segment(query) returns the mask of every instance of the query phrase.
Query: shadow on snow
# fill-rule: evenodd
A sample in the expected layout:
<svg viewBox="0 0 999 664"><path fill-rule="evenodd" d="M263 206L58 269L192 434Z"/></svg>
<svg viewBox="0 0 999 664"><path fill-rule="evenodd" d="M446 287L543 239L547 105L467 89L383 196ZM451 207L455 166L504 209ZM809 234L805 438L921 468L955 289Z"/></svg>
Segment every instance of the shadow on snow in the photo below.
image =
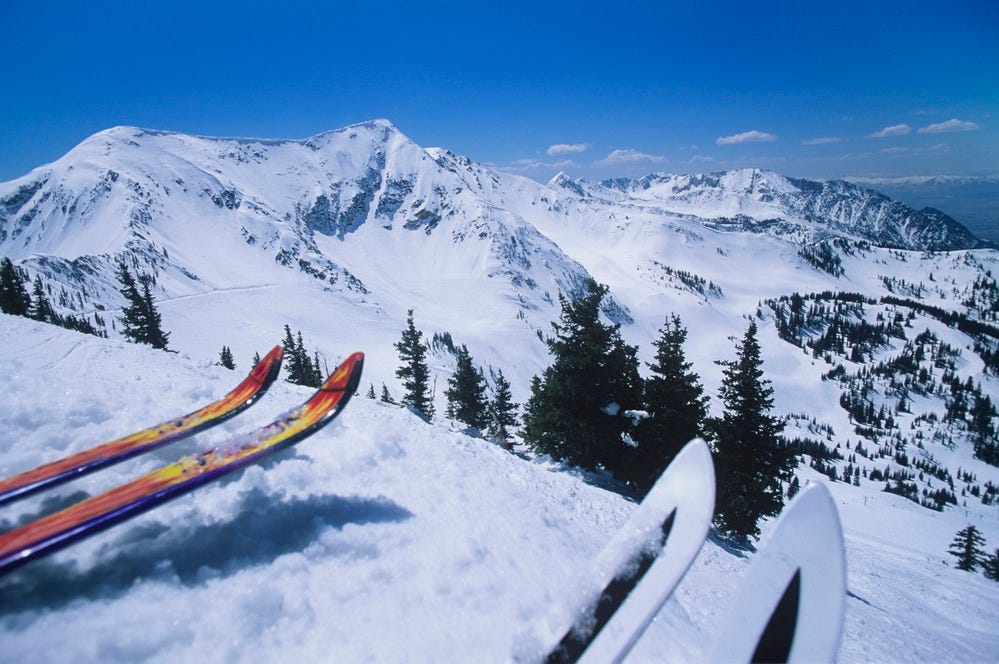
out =
<svg viewBox="0 0 999 664"><path fill-rule="evenodd" d="M327 528L341 529L346 525L405 521L413 515L408 510L385 498L347 498L331 495L312 496L282 501L255 489L243 495L238 514L227 522L189 527L152 524L125 529L124 536L113 543L113 554L93 567L80 572L73 560L41 560L30 563L0 580L0 616L31 610L59 608L79 599L107 599L122 595L138 581L156 580L192 586L254 566L266 564L285 554L303 550Z"/></svg>

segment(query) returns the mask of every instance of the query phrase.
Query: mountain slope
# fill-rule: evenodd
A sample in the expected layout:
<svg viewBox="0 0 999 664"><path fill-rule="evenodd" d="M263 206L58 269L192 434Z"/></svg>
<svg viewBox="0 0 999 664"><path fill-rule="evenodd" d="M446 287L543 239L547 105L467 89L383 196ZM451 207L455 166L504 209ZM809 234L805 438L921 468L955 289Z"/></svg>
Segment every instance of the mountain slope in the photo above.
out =
<svg viewBox="0 0 999 664"><path fill-rule="evenodd" d="M335 424L264 465L249 468L230 481L216 483L0 579L0 639L5 659L44 662L201 660L220 661L511 661L514 654L533 658L546 645L542 620L551 610L572 605L576 579L629 516L635 505L580 474L542 460L529 461L439 424L426 424L404 410L357 397ZM180 356L0 315L0 328L8 341L0 349L0 389L6 396L0 416L0 472L9 472L190 410L226 390L243 374ZM967 522L964 513L928 511L870 485L858 488L832 483L846 531L850 589L840 661L988 660L997 648L998 590L995 582L953 568L945 551L954 532ZM704 657L739 588L750 559L709 541L629 661L697 661ZM52 491L49 506L114 485L270 418L308 395L309 390L278 382L257 407L213 430ZM0 517L1 529L47 506L42 498L8 507ZM997 522L972 515L990 543L999 541ZM805 467L802 479L822 480L818 473Z"/></svg>

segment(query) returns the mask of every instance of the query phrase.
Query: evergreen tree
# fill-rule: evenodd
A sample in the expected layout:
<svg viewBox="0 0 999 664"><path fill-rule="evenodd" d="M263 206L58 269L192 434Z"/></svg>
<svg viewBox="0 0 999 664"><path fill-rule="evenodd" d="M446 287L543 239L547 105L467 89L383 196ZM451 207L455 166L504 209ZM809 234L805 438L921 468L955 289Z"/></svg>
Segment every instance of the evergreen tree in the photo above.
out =
<svg viewBox="0 0 999 664"><path fill-rule="evenodd" d="M960 570L973 571L984 561L984 552L982 547L985 543L985 539L975 526L969 525L957 533L948 552L958 559L957 566Z"/></svg>
<svg viewBox="0 0 999 664"><path fill-rule="evenodd" d="M219 365L225 368L232 370L236 368L233 355L231 351L227 346L223 345L219 359Z"/></svg>
<svg viewBox="0 0 999 664"><path fill-rule="evenodd" d="M510 429L518 424L516 413L517 406L513 401L509 383L500 369L496 376L493 397L488 407L488 416L489 420L488 433L491 439L503 445L509 444Z"/></svg>
<svg viewBox="0 0 999 664"><path fill-rule="evenodd" d="M127 303L122 312L122 316L119 320L122 324L122 334L127 338L137 343L143 343L159 349L166 349L169 335L162 330L160 313L156 310L152 297L148 279L142 279L142 292L123 261L118 266L117 278L120 284L119 291L125 298Z"/></svg>
<svg viewBox="0 0 999 664"><path fill-rule="evenodd" d="M525 409L523 438L535 451L586 469L605 468L613 473L620 473L625 466L633 423L625 412L640 407L642 387L638 371L637 349L624 343L618 325L606 325L599 320L600 305L608 288L588 279L585 293L573 302L560 295L561 313L559 322L552 324L556 335L546 341L554 362L541 375L532 378L531 395Z"/></svg>
<svg viewBox="0 0 999 664"><path fill-rule="evenodd" d="M485 381L480 370L475 367L466 346L462 344L456 351L456 369L448 381L448 387L445 392L447 403L446 416L482 431L488 422L487 411L487 402L485 394Z"/></svg>
<svg viewBox="0 0 999 664"><path fill-rule="evenodd" d="M27 316L32 304L31 300L26 288L24 276L19 268L15 267L9 258L5 257L0 262L0 312L20 316Z"/></svg>
<svg viewBox="0 0 999 664"><path fill-rule="evenodd" d="M318 367L318 353L316 353L316 362L314 363L305 348L301 330L293 336L290 326L285 324L285 334L282 344L284 351L284 363L287 373L286 380L291 383L311 387L319 387L323 381L321 371Z"/></svg>
<svg viewBox="0 0 999 664"><path fill-rule="evenodd" d="M752 321L738 349L735 362L723 362L723 379L719 395L725 407L722 417L708 420L707 427L713 442L717 483L717 495L715 521L717 528L742 541L759 536L759 518L777 515L783 506L782 481L790 481L796 462L795 451L781 440L784 422L771 414L773 389L764 377L756 324Z"/></svg>
<svg viewBox="0 0 999 664"><path fill-rule="evenodd" d="M638 443L631 460L628 475L641 494L647 492L683 446L692 439L703 435L703 425L707 412L707 402L698 375L692 371L692 364L686 361L683 348L688 333L676 315L661 329L659 338L655 343L656 353L655 362L648 365L652 375L644 382L644 409L649 415L637 425L634 437Z"/></svg>
<svg viewBox="0 0 999 664"><path fill-rule="evenodd" d="M313 357L313 377L314 387L318 388L324 383L324 375L323 366L319 355L318 350L314 350Z"/></svg>
<svg viewBox="0 0 999 664"><path fill-rule="evenodd" d="M33 285L32 291L31 304L28 311L28 317L41 322L56 323L58 322L50 303L46 295L44 286L39 275L36 275Z"/></svg>
<svg viewBox="0 0 999 664"><path fill-rule="evenodd" d="M426 360L427 349L422 339L422 332L415 328L412 308L407 313L407 326L401 335L400 341L393 345L399 353L401 365L396 371L396 377L403 379L404 395L402 403L411 407L427 420L433 419L434 411L430 390L430 375Z"/></svg>
<svg viewBox="0 0 999 664"><path fill-rule="evenodd" d="M373 383L370 383L368 392L365 397L371 400L376 400L377 398L374 387Z"/></svg>
<svg viewBox="0 0 999 664"><path fill-rule="evenodd" d="M999 581L999 548L997 548L993 554L985 557L982 564L983 566L983 572L986 577L995 581Z"/></svg>
<svg viewBox="0 0 999 664"><path fill-rule="evenodd" d="M252 360L252 366L256 366L261 362L261 358L258 351L257 353L255 350Z"/></svg>
<svg viewBox="0 0 999 664"><path fill-rule="evenodd" d="M284 366L287 373L286 381L295 384L302 384L304 373L303 368L302 357L297 348L296 340L291 331L290 327L287 323L284 327L285 335L282 341L282 346L284 353Z"/></svg>
<svg viewBox="0 0 999 664"><path fill-rule="evenodd" d="M142 279L142 306L145 317L146 343L154 348L163 350L167 349L169 334L163 331L161 315L155 307L150 290L150 279Z"/></svg>
<svg viewBox="0 0 999 664"><path fill-rule="evenodd" d="M396 401L392 397L387 387L383 382L382 389L380 399L381 402L396 405Z"/></svg>

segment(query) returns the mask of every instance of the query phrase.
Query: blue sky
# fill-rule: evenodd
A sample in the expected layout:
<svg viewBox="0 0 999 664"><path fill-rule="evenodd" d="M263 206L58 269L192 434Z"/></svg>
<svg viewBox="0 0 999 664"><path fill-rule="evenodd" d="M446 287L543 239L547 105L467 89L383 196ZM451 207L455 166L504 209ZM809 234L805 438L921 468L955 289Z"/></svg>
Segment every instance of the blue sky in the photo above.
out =
<svg viewBox="0 0 999 664"><path fill-rule="evenodd" d="M544 180L559 170L587 177L639 175L653 171L688 172L755 166L803 177L999 174L999 4L993 0L960 2L662 2L295 2L100 2L7 3L0 16L0 182L56 159L92 133L120 124L208 135L302 138L359 121L385 117L420 145L445 147L475 159Z"/></svg>

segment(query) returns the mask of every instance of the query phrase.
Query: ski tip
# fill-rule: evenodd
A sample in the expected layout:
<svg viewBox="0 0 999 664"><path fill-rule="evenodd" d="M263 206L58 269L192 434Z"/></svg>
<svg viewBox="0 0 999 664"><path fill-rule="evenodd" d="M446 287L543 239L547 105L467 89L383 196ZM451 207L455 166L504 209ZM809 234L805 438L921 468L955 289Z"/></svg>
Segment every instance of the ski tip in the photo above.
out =
<svg viewBox="0 0 999 664"><path fill-rule="evenodd" d="M364 361L364 352L354 352L336 368L320 389L324 391L343 391L348 398L354 393L359 385Z"/></svg>
<svg viewBox="0 0 999 664"><path fill-rule="evenodd" d="M254 366L249 375L250 378L261 384L264 389L270 386L278 377L282 363L284 351L282 346L276 345Z"/></svg>
<svg viewBox="0 0 999 664"><path fill-rule="evenodd" d="M834 499L824 483L811 483L800 491L782 513L764 547L757 552L743 583L743 587L716 642L710 661L782 661L795 662L834 661L839 648L846 597L846 562L841 525Z"/></svg>

